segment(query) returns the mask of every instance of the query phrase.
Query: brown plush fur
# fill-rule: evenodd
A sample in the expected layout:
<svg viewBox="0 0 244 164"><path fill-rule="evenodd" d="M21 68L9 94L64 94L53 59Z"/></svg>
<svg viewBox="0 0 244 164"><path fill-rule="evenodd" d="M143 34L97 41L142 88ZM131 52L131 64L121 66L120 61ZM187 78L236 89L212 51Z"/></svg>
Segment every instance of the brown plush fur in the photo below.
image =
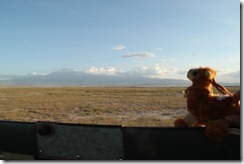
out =
<svg viewBox="0 0 244 164"><path fill-rule="evenodd" d="M240 106L235 107L231 105L232 99L232 95L227 89L220 85L215 82L214 78L216 75L216 71L208 67L204 68L200 68L188 70L187 77L192 81L192 85L185 90L187 101L187 108L188 112L196 118L196 122L189 121L187 117L180 119L175 120L174 125L176 127L206 126L205 131L207 136L215 140L220 140L226 137L228 134L229 123L225 120L225 116L230 115L240 115ZM213 90L212 86L216 87L218 90L224 94L229 94L226 96L221 100L219 95L213 93Z"/></svg>

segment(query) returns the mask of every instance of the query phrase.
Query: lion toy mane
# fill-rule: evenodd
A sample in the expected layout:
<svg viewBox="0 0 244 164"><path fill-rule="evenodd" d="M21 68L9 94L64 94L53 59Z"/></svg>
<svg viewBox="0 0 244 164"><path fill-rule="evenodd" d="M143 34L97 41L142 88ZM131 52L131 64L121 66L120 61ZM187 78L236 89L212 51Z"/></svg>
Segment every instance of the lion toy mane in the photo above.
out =
<svg viewBox="0 0 244 164"><path fill-rule="evenodd" d="M240 115L240 102L238 106L232 105L232 94L224 87L216 83L214 78L216 75L216 71L208 67L203 68L202 67L194 69L190 69L187 74L187 78L192 81L192 85L185 90L185 96L187 99L187 113L184 118L179 118L174 121L174 127L182 127L205 126L205 134L212 139L219 140L223 139L228 136L230 124L225 118L226 116L231 115ZM214 94L213 91L213 86L219 91L225 95Z"/></svg>

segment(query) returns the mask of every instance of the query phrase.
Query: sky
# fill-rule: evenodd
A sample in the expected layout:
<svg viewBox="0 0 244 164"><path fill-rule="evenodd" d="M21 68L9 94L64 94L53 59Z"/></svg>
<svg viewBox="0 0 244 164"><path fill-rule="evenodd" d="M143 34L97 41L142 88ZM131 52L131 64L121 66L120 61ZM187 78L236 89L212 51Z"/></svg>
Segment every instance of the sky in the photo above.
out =
<svg viewBox="0 0 244 164"><path fill-rule="evenodd" d="M94 74L102 74L115 75L120 72L137 74L142 76L162 78L169 78L186 79L186 71L193 68L209 66L217 70L217 80L225 82L240 82L240 0L234 0L0 0L0 75L7 75L48 74L64 68L79 70Z"/></svg>

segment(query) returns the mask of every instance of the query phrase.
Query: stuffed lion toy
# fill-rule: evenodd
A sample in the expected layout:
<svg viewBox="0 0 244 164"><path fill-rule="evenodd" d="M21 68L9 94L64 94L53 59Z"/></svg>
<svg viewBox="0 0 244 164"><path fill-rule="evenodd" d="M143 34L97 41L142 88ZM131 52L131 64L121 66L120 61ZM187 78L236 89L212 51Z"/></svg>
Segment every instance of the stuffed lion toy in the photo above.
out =
<svg viewBox="0 0 244 164"><path fill-rule="evenodd" d="M240 104L236 106L231 104L232 100L232 94L224 87L216 83L214 78L216 75L216 71L208 67L204 68L201 67L196 69L190 69L187 74L187 78L192 81L192 85L185 90L185 96L187 99L187 113L184 118L179 118L174 121L174 127L180 127L205 126L205 134L212 139L217 140L224 139L228 135L230 123L224 118L228 115L240 115ZM224 95L213 94L213 86Z"/></svg>

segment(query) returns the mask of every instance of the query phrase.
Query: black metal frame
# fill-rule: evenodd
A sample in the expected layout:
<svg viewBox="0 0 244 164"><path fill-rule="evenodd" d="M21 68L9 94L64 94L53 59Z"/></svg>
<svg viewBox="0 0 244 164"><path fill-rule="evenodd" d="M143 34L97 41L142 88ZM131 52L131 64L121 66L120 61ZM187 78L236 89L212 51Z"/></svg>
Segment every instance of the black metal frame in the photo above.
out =
<svg viewBox="0 0 244 164"><path fill-rule="evenodd" d="M76 143L80 143L80 151L86 152L82 148L82 144L84 143L86 138L82 137L83 129L95 129L91 132L93 136L98 134L98 135L106 129L110 129L107 133L113 132L114 130L119 131L114 137L106 140L112 143L114 138L116 144L120 143L124 146L119 151L121 151L121 155L113 158L106 159L102 158L104 160L116 159L131 160L241 160L241 142L240 135L231 134L225 139L221 141L214 141L206 137L204 133L204 128L183 128L161 127L163 128L155 127L131 127L115 126L93 125L69 124L59 123L43 122L39 123L29 122L0 121L0 152L7 152L28 155L38 158L49 159L62 159L62 157L50 156L50 154L43 154L40 148L44 142L45 144L50 144L51 140L46 143L45 142L45 138L40 142L40 137L58 137L58 132L55 136L55 127L61 128L65 127L67 129L77 127L80 131L80 136L84 141L83 143L71 140L67 136L64 139L67 144ZM101 145L101 146L93 150L99 151L98 149L109 151L104 153L111 153L112 147L109 149L102 149L103 146L107 147L110 145ZM94 160L102 159L98 154L88 158ZM76 158L69 158L72 159L84 159L83 157L77 154ZM96 146L91 140L87 140L91 146ZM66 147L64 151L69 151ZM86 137L90 135L86 133ZM70 159L66 157L65 159Z"/></svg>

